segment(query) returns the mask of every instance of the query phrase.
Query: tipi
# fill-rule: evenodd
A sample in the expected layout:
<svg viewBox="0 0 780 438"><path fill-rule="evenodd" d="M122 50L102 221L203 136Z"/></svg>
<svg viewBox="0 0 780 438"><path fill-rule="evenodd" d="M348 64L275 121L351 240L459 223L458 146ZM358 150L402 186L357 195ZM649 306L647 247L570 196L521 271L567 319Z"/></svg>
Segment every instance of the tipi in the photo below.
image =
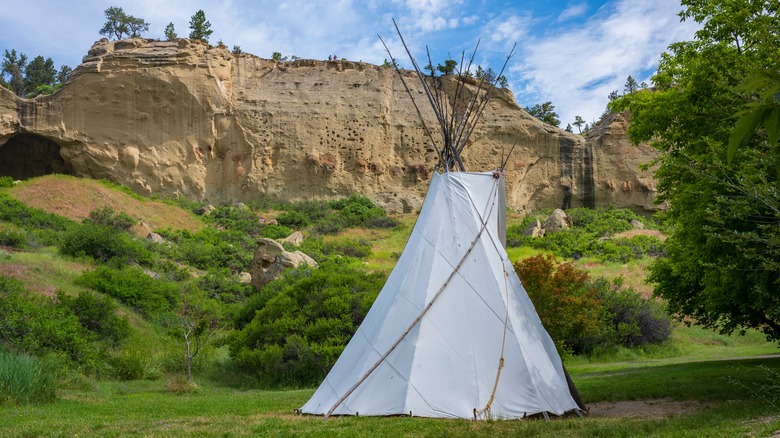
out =
<svg viewBox="0 0 780 438"><path fill-rule="evenodd" d="M447 99L434 83L433 92L412 57L413 63L442 126L443 146L438 148L441 172L435 172L414 229L398 262L364 320L323 382L300 412L308 414L335 415L402 415L477 419L484 418L520 418L535 414L579 412L559 356L511 264L503 245L505 211L503 165L496 172L464 173L459 155L495 83L479 83L466 102L457 102L459 94L465 95L465 85L459 83L449 110L439 105Z"/></svg>

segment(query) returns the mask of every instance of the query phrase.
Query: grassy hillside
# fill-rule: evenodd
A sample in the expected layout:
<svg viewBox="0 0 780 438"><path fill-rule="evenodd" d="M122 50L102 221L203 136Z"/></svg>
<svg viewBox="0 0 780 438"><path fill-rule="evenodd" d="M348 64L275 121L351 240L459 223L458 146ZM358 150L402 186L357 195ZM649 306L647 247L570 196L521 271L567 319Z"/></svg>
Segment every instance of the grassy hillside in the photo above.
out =
<svg viewBox="0 0 780 438"><path fill-rule="evenodd" d="M145 237L149 232L159 228L179 229L194 232L202 228L203 224L193 213L169 204L140 197L129 190L104 181L85 179L62 175L49 175L24 181L10 189L9 193L15 198L30 206L77 221L87 218L91 211L104 207L109 207L118 212L125 212L139 222L132 229L137 235Z"/></svg>
<svg viewBox="0 0 780 438"><path fill-rule="evenodd" d="M10 243L0 247L0 278L15 278L27 293L12 284L0 282L0 311L9 312L3 324L30 318L44 340L50 329L67 326L73 332L51 332L74 345L70 350L45 349L34 343L14 343L0 336L0 381L8 358L29 351L38 365L56 370L56 400L41 404L9 401L0 387L0 436L76 435L249 436L265 435L344 436L434 435L451 436L537 435L544 436L685 436L751 434L765 437L780 428L780 359L777 348L757 332L728 336L676 322L668 342L631 347L610 344L580 355L564 355L564 360L586 402L592 406L590 417L519 421L474 422L409 418L334 418L327 421L291 413L308 399L328 362L318 362L320 355L333 355L339 348L308 344L306 337L318 334L289 311L307 299L328 299L329 307L363 313L402 251L417 215L386 218L363 199L353 198L332 203L311 202L269 209L222 206L203 218L177 206L140 197L109 183L50 175L0 190L0 208L14 213L0 212L0 235ZM652 260L644 251L656 251L656 240L635 240L624 232L626 212L609 210L602 212L576 212L580 230L545 241L527 241L517 235L529 218L510 216L509 233L515 244L507 250L512 261L543 254L570 252L579 255L574 267L588 270L592 278L622 278L623 284L649 297L652 291L644 281L644 270ZM257 292L240 283L237 274L246 269L256 237L285 235L297 228L307 236L302 248L320 261L319 275L303 268ZM67 309L58 301L86 297L109 300L108 313L128 322L130 331L117 339L62 323L97 308L94 303L73 301ZM103 224L80 224L94 210L105 207L127 214L140 223L131 230L137 237L158 229L167 242L154 244L115 228L102 234ZM195 318L209 340L193 362L194 385L183 383L185 346L182 334L187 318ZM294 380L270 380L259 371L263 366L289 373L296 361L269 361L275 351L294 352L318 371L308 374L304 389ZM262 342L278 342L257 355L261 347L245 348L252 333L278 334ZM326 320L339 327L338 339L348 340L354 327L341 324L338 311ZM27 207L35 207L74 220L63 222ZM35 314L57 315L62 321L35 320ZM278 225L264 225L259 217L277 217ZM91 251L95 245L108 245L109 254ZM10 204L3 195L21 201L26 207ZM66 254L67 246L79 248L75 257ZM359 285L360 295L342 285ZM93 313L102 323L119 323ZM3 307L4 299L16 304L16 308ZM588 238L599 243L584 246Z"/></svg>

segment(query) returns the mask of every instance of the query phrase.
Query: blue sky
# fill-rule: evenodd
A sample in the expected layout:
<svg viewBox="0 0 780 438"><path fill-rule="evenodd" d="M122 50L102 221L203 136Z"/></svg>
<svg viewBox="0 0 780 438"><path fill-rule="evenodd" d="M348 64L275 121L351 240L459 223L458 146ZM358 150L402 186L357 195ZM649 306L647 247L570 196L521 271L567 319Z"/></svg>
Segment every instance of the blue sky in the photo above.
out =
<svg viewBox="0 0 780 438"><path fill-rule="evenodd" d="M450 57L459 60L462 52L472 53L477 40L482 39L475 63L498 71L513 44L517 42L517 52L505 71L510 87L521 107L550 100L555 105L564 126L580 114L588 123L598 119L612 90L622 90L627 75L648 83L661 53L673 42L692 39L695 23L681 23L676 14L682 9L678 0L575 0L568 1L492 0L255 0L194 0L164 1L156 0L114 1L0 0L0 50L15 49L31 58L37 55L52 58L58 67L64 63L74 68L100 36L98 32L105 20L104 11L109 6L121 6L127 14L144 18L151 26L145 37L162 38L164 27L172 21L179 36L187 37L190 17L200 8L204 11L213 31L211 44L221 40L229 47L240 45L243 51L267 58L275 51L304 58L325 59L330 55L380 64L387 56L377 36L381 34L403 66L410 67L393 28L391 18L396 20L420 65L428 45L435 65Z"/></svg>

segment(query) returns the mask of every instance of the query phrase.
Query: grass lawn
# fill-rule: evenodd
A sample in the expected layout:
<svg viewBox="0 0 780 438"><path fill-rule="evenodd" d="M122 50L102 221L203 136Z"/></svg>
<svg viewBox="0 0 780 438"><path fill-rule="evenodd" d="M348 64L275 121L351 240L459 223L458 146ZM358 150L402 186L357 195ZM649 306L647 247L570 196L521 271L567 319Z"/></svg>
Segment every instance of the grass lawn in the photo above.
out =
<svg viewBox="0 0 780 438"><path fill-rule="evenodd" d="M581 418L573 416L545 421L541 419L476 422L472 421L398 417L393 418L349 417L328 419L294 415L293 409L300 407L312 393L313 389L274 391L229 389L206 381L195 393L175 395L165 391L165 380L120 382L89 382L60 391L59 400L51 404L0 407L0 436L348 436L623 436L770 436L780 429L780 357L724 360L696 360L707 355L688 355L684 363L677 357L630 361L608 362L604 359L569 361L569 370L584 399L591 407L591 415ZM776 346L764 343L752 347L754 353L777 353ZM733 348L744 348L758 339L733 339ZM627 406L628 410L611 412L615 406ZM722 347L719 353L728 355L730 347Z"/></svg>

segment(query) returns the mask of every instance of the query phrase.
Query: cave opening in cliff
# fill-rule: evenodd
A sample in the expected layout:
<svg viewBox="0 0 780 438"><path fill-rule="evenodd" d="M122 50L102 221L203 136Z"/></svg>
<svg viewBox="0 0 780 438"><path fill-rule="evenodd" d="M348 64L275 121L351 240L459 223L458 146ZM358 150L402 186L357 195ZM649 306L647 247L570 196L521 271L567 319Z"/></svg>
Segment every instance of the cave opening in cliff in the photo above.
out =
<svg viewBox="0 0 780 438"><path fill-rule="evenodd" d="M9 176L17 180L22 180L55 173L64 174L68 173L66 164L60 154L60 146L54 142L38 135L21 133L13 136L4 144L0 145L0 176Z"/></svg>

